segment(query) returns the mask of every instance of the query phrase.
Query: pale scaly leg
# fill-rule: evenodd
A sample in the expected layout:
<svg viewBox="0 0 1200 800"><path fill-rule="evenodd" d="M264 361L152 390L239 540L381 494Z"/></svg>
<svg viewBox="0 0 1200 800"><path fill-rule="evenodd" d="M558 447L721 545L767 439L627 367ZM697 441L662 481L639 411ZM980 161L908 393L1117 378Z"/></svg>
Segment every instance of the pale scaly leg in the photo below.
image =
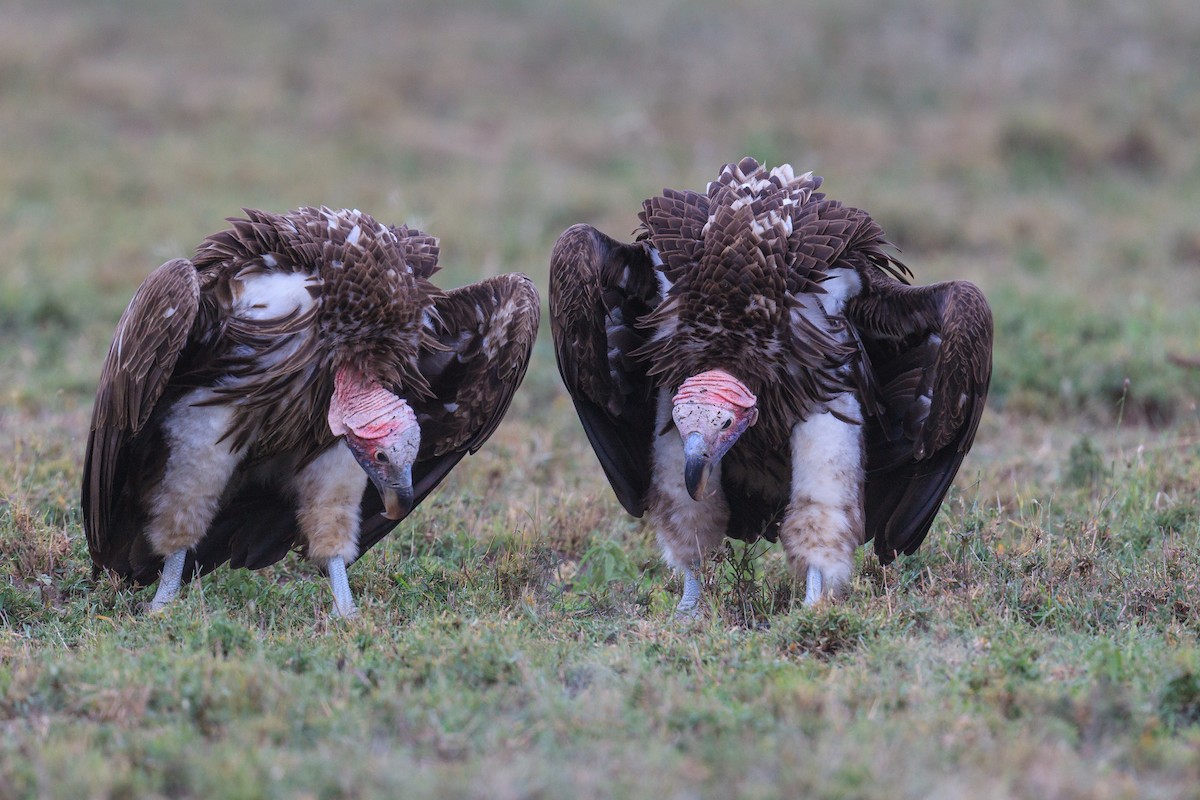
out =
<svg viewBox="0 0 1200 800"><path fill-rule="evenodd" d="M151 602L149 609L151 613L162 613L168 604L177 596L181 583L182 575L187 553L187 549L179 549L170 554L165 560L155 596Z"/></svg>
<svg viewBox="0 0 1200 800"><path fill-rule="evenodd" d="M809 606L815 605L821 598L823 586L823 579L821 571L815 566L810 565L807 570L805 599L804 600L804 605Z"/></svg>
<svg viewBox="0 0 1200 800"><path fill-rule="evenodd" d="M145 532L155 552L165 558L158 588L150 606L151 612L160 612L178 595L187 552L200 543L219 510L222 493L246 449L231 450L228 444L219 441L229 426L233 412L231 406L199 406L195 404L212 396L211 390L201 389L190 393L176 402L164 422L163 431L171 447L163 478L150 495L148 505L149 520Z"/></svg>
<svg viewBox="0 0 1200 800"><path fill-rule="evenodd" d="M825 599L838 596L849 581L855 548L864 540L863 484L864 480L862 426L846 422L828 412L820 412L796 425L791 436L793 478L791 499L781 527L780 537L793 570L806 576L805 605L811 606ZM845 393L834 398L830 404L844 419L860 418L859 405L852 395Z"/></svg>
<svg viewBox="0 0 1200 800"><path fill-rule="evenodd" d="M683 595L676 609L676 617L680 619L694 619L702 616L702 610L699 605L701 594L701 585L693 569L685 566L682 570L684 578Z"/></svg>
<svg viewBox="0 0 1200 800"><path fill-rule="evenodd" d="M347 581L346 566L358 556L358 539L361 521L360 502L369 479L347 446L339 441L315 459L296 476L294 486L298 500L297 519L301 533L307 542L309 559L326 568L334 598L333 614L337 616L351 617L358 613Z"/></svg>
<svg viewBox="0 0 1200 800"><path fill-rule="evenodd" d="M705 495L701 500L694 500L688 493L684 483L685 459L682 441L677 431L668 424L671 419L671 393L663 390L659 397L657 430L666 430L665 434L657 436L653 445L653 476L648 502L648 519L654 527L667 564L682 571L684 576L684 591L676 611L676 618L696 618L702 614L700 582L695 572L708 554L718 547L723 540L729 519L729 509L721 489L721 464L713 465Z"/></svg>
<svg viewBox="0 0 1200 800"><path fill-rule="evenodd" d="M328 562L327 569L334 600L333 614L338 617L351 618L356 617L358 612L349 586L345 563L344 559L340 556L333 556Z"/></svg>

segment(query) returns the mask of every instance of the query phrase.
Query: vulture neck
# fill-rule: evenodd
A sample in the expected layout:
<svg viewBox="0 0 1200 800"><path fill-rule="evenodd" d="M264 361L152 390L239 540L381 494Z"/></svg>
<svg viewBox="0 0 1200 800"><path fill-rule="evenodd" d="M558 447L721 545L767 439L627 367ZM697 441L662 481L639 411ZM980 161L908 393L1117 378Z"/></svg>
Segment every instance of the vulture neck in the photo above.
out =
<svg viewBox="0 0 1200 800"><path fill-rule="evenodd" d="M384 388L375 380L366 376L353 367L342 365L335 373L334 388L329 407L328 420L331 431L336 437L349 433L364 439L378 439L388 434L398 421L412 414L406 402Z"/></svg>

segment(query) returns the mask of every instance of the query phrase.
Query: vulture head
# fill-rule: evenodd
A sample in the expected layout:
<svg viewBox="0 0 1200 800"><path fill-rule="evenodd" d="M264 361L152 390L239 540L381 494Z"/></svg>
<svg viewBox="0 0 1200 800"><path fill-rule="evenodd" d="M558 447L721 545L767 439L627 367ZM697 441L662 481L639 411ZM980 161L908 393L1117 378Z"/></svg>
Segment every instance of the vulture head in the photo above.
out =
<svg viewBox="0 0 1200 800"><path fill-rule="evenodd" d="M757 399L740 380L722 370L716 369L697 374L684 381L673 398L672 419L683 440L685 463L685 486L690 496L696 501L702 497L712 468L758 419Z"/></svg>
<svg viewBox="0 0 1200 800"><path fill-rule="evenodd" d="M334 387L328 414L328 423L334 436L343 436L347 446L376 487L384 502L384 515L390 519L401 519L411 508L413 500L412 467L419 450L420 432L415 413L409 404L351 366L343 365L335 371Z"/></svg>

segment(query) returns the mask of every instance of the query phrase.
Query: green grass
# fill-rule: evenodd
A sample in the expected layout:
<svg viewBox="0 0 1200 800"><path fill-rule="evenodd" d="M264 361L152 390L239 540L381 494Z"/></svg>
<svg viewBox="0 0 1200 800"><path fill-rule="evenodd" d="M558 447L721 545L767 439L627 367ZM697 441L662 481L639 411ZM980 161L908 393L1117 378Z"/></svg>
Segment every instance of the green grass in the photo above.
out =
<svg viewBox="0 0 1200 800"><path fill-rule="evenodd" d="M1047 796L1069 786L1082 796L1178 795L1196 779L1200 726L1200 648L1196 646L1200 530L1199 477L1181 455L1170 452L1115 465L1110 477L1008 510L960 493L921 553L886 571L864 557L849 600L814 612L797 606L778 551L736 547L707 574L709 619L678 624L670 616L678 587L656 561L645 531L624 525L581 552L549 548L553 533L481 537L464 531L460 506L424 508L351 571L363 617L351 623L328 619L325 581L296 559L257 574L225 570L188 589L165 616L148 617L139 608L149 595L88 579L84 547L59 526L10 506L3 524L5 633L0 683L5 788L11 795L70 796L102 786L105 794L313 795L642 796L649 792L773 794L780 789L847 797L973 791Z"/></svg>
<svg viewBox="0 0 1200 800"><path fill-rule="evenodd" d="M205 4L15 0L0 7L0 222L5 254L0 273L0 798L81 797L1193 797L1200 778L1200 373L1176 363L1200 355L1200 167L1193 133L1200 128L1200 8L1193 2L915 0L885 9L870 1L614 4L521 0L498 3ZM221 570L186 590L164 616L142 614L150 593L91 577L76 495L96 374L118 316L141 278L248 206L280 210L313 203L358 207L388 221L421 224L443 239L444 285L520 269L545 288L550 246L563 227L584 220L620 237L634 229L639 201L665 186L699 187L744 153L818 172L833 196L873 211L923 283L964 276L985 289L998 321L993 395L973 451L925 547L885 570L863 551L845 603L806 611L778 547L730 545L705 571L705 619L681 625L671 615L681 584L660 562L650 529L624 515L605 482L558 380L547 336L497 436L350 573L362 618L334 621L325 580L297 556L259 573Z"/></svg>

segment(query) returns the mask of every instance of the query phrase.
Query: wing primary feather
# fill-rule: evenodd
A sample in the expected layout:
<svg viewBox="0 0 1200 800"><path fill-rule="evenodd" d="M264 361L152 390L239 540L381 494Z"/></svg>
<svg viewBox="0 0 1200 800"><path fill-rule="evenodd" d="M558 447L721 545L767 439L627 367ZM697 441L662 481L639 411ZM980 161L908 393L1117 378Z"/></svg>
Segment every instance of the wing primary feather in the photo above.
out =
<svg viewBox="0 0 1200 800"><path fill-rule="evenodd" d="M886 274L866 272L864 291L847 306L847 317L857 331L865 363L869 363L868 385L878 404L868 421L866 507L868 537L873 537L878 555L886 564L899 552L912 553L926 536L964 458L973 443L985 405L991 374L993 324L990 309L978 288L966 281L911 287Z"/></svg>
<svg viewBox="0 0 1200 800"><path fill-rule="evenodd" d="M651 335L646 318L663 302L663 289L671 283L661 275L659 254L644 240L624 245L588 225L576 225L564 232L555 243L551 258L550 301L551 326L559 372L574 404L586 434L618 499L630 514L642 516L651 479L650 449L654 431L654 412L657 390L648 372L648 362L637 354ZM687 199L673 198L686 205Z"/></svg>

